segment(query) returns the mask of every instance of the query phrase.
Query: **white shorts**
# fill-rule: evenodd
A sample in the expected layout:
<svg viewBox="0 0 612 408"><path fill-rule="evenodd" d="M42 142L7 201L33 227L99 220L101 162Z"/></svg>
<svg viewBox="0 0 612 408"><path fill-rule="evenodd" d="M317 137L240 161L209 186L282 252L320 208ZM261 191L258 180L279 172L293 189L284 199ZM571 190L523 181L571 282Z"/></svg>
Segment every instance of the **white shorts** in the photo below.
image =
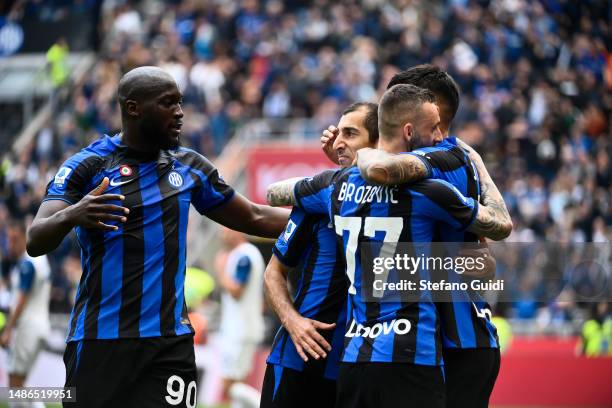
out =
<svg viewBox="0 0 612 408"><path fill-rule="evenodd" d="M221 370L223 378L238 381L243 381L250 373L253 367L254 358L257 347L257 343L248 341L249 342L228 342L223 344L222 353L222 363Z"/></svg>
<svg viewBox="0 0 612 408"><path fill-rule="evenodd" d="M40 350L41 350L45 340L46 331L40 329L34 326L18 326L15 330L9 349L8 356L8 370L9 374L23 375L27 375L33 365Z"/></svg>

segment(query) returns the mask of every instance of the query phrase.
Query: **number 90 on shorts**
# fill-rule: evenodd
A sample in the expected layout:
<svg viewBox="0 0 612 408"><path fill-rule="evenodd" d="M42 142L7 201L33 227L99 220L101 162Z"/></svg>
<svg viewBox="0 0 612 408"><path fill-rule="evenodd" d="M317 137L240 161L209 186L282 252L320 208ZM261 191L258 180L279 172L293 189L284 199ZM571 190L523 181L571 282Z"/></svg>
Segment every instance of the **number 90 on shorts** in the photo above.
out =
<svg viewBox="0 0 612 408"><path fill-rule="evenodd" d="M173 375L168 378L166 388L167 394L165 397L166 402L172 406L178 406L184 402L187 408L195 408L197 401L197 386L195 380L190 381L187 385L179 375Z"/></svg>

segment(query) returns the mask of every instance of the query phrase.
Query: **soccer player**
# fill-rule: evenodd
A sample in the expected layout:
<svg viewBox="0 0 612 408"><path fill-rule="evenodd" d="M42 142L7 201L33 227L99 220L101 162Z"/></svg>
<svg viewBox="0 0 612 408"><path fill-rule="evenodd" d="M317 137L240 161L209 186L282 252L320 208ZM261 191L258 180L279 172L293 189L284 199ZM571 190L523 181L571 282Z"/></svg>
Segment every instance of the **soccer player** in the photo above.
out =
<svg viewBox="0 0 612 408"><path fill-rule="evenodd" d="M191 203L202 214L230 228L254 235L277 236L287 224L288 211L253 204L227 185L210 162L195 151L180 147L179 140L183 118L181 95L175 82L169 74L157 67L139 67L125 74L120 81L118 92L122 121L122 132L112 137L104 136L67 160L47 187L47 193L29 230L27 246L29 255L38 256L53 250L71 229L75 227L82 253L83 271L71 317L64 358L67 372L66 387L77 387L76 407L194 407L196 398L196 371L193 344L193 330L188 320L184 297L184 286L188 211Z"/></svg>
<svg viewBox="0 0 612 408"><path fill-rule="evenodd" d="M7 228L8 248L8 256L15 264L10 274L12 303L7 323L0 338L0 342L3 347L9 347L9 387L23 387L26 378L36 359L37 355L49 334L50 330L49 316L50 280L50 267L46 256L32 257L26 253L26 228L23 221L12 221ZM30 407L45 406L39 402L26 405Z"/></svg>
<svg viewBox="0 0 612 408"><path fill-rule="evenodd" d="M425 161L431 169L431 177L446 180L455 186L463 194L495 208L502 196L490 199L497 191L481 158L475 151L454 137L449 137L449 130L459 105L459 89L450 75L434 65L427 64L414 67L396 74L388 84L388 88L398 84L412 84L432 91L436 97L436 103L440 109L440 128L446 141L433 148L420 149L413 152L419 156L403 155L392 155L379 151L359 151L359 166L362 174L369 181L390 185L399 184L409 179L401 176L410 173L414 167L414 159L418 157ZM460 408L465 407L486 408L498 374L500 365L500 354L496 328L491 322L491 308L476 292L455 292L453 302L445 301L437 303L440 318L447 391L447 408ZM442 225L438 230L438 240L450 242L478 242L478 236L468 232L454 230ZM462 157L467 152L477 171ZM499 206L498 211L503 214L507 214L505 207ZM452 273L450 278L458 276Z"/></svg>
<svg viewBox="0 0 612 408"><path fill-rule="evenodd" d="M465 229L481 235L507 236L511 228L509 221L490 208L462 195L448 183L440 180L426 180L409 186L385 187L368 184L362 179L356 167L337 172L329 171L298 182L293 190L283 186L268 193L279 202L295 202L308 213L331 213L336 231L343 241L349 281L349 328L345 335L345 348L339 375L337 407L400 407L408 401L415 406L445 407L445 388L441 367L441 353L436 309L427 291L420 291L420 302L369 302L363 297L369 288L363 284L372 280L372 271L362 270L360 245L369 242L384 242L393 245L399 242L431 242L434 236L436 223L444 221L456 229ZM418 143L430 144L443 138L438 127L440 119L432 92L410 85L396 85L386 92L379 105L379 148L392 153L406 152Z"/></svg>
<svg viewBox="0 0 612 408"><path fill-rule="evenodd" d="M225 399L233 383L243 382L251 371L256 350L259 343L264 336L263 303L263 275L265 264L260 251L252 244L248 242L243 233L223 227L221 234L222 241L228 252L226 261L217 271L220 285L223 290L221 301L221 316L220 333L223 341L222 346L223 395Z"/></svg>
<svg viewBox="0 0 612 408"><path fill-rule="evenodd" d="M347 283L341 249L337 244L336 235L332 228L328 215L307 215L299 207L294 207L286 229L279 237L273 249L274 253L265 271L265 288L270 303L283 325L277 334L269 357L263 387L260 406L264 408L335 407L336 382L346 322ZM378 141L377 104L356 101L342 112L332 146L335 157L344 168L350 166L358 150L365 147L375 147ZM296 268L299 274L297 291L293 301L289 295L287 276L291 268Z"/></svg>

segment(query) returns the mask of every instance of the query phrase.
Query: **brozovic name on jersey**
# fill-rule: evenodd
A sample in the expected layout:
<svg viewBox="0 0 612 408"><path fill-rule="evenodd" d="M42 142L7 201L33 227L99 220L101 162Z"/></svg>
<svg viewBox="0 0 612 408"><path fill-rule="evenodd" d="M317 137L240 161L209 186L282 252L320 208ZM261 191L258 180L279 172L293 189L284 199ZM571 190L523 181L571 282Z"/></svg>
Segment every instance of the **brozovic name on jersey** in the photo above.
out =
<svg viewBox="0 0 612 408"><path fill-rule="evenodd" d="M347 182L343 182L340 189L338 197L338 201L351 201L357 204L370 203L374 202L379 203L389 203L398 204L397 196L398 192L398 187L364 185L358 186L352 183Z"/></svg>

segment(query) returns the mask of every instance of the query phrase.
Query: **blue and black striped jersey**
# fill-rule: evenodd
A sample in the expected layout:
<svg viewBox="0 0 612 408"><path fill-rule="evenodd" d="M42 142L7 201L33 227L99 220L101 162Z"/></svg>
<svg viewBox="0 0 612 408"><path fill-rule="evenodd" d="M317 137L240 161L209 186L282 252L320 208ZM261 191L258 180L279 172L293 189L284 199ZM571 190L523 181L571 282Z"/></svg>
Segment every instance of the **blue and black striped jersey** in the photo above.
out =
<svg viewBox="0 0 612 408"><path fill-rule="evenodd" d="M113 137L104 136L68 159L48 186L45 200L61 200L74 204L99 184L107 176L111 182L105 193L125 195L122 205L130 209L126 223L117 223L118 231L105 231L75 227L81 251L83 273L77 291L75 305L72 311L67 340L132 338L181 335L194 332L188 319L184 296L187 221L190 203L202 214L225 204L235 193L220 177L216 169L207 159L190 149L163 150L147 155L133 150L122 144L120 134Z"/></svg>
<svg viewBox="0 0 612 408"><path fill-rule="evenodd" d="M357 168L352 167L338 171L328 171L311 178L298 182L295 188L295 196L298 203L307 213L320 214L330 214L337 234L341 237L346 263L346 272L349 279L348 326L345 336L345 349L342 362L407 362L425 365L437 365L442 363L438 315L429 290L418 290L419 301L366 301L365 294L373 278L373 272L361 269L362 250L370 243L428 243L433 241L437 221L447 223L456 229L466 229L476 217L478 205L473 199L463 197L452 185L440 180L426 180L407 186L392 187L371 185L362 179Z"/></svg>
<svg viewBox="0 0 612 408"><path fill-rule="evenodd" d="M441 322L442 343L444 348L495 348L499 347L496 328L491 321L491 308L479 293L472 291L467 292L453 291L453 302L436 302ZM456 137L450 137L433 147L417 149L409 153L425 159L426 164L430 170L430 177L447 181L457 188L462 194L475 200L480 201L480 185L477 171L465 151L457 145ZM439 224L435 240L440 241L457 243L462 242L478 242L478 237L473 233L454 229L445 224ZM459 274L453 273L446 278L458 283L461 279Z"/></svg>
<svg viewBox="0 0 612 408"><path fill-rule="evenodd" d="M267 362L324 377L328 379L337 379L340 358L343 348L343 340L346 321L346 307L348 283L344 270L344 262L333 227L330 223L328 216L306 214L302 209L295 207L292 212L285 231L280 235L273 249L274 254L285 266L297 268L299 275L294 301L295 309L304 317L327 323L336 323L336 329L319 331L332 347L325 359L304 362L299 355L287 331L282 326L278 331L269 357Z"/></svg>

